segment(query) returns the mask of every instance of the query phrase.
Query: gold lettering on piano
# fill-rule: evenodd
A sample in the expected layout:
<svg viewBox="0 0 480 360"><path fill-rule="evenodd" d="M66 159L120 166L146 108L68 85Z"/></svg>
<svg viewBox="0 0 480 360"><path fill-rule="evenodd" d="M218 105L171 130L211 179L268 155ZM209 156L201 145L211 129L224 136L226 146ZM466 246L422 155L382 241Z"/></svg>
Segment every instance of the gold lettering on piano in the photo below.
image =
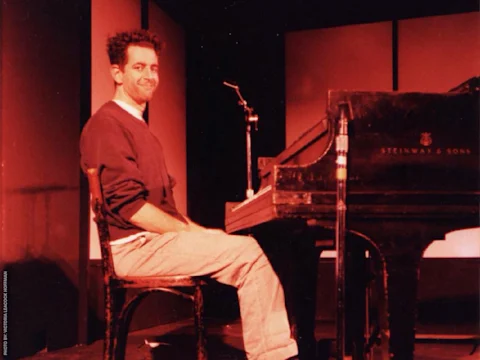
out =
<svg viewBox="0 0 480 360"><path fill-rule="evenodd" d="M383 155L445 155L470 155L474 152L469 148L429 148L407 147L382 147L379 152Z"/></svg>
<svg viewBox="0 0 480 360"><path fill-rule="evenodd" d="M447 148L446 151L448 155L469 155L471 154L471 150L468 148Z"/></svg>

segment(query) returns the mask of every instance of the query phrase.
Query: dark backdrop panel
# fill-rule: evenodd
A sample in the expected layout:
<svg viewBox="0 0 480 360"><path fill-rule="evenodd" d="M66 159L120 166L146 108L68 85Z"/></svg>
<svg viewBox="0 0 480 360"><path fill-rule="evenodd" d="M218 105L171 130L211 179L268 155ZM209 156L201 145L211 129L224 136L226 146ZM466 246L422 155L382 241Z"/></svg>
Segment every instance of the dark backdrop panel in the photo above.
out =
<svg viewBox="0 0 480 360"><path fill-rule="evenodd" d="M224 209L225 201L244 201L247 182L246 167L246 142L244 113L234 89L222 85L223 81L234 82L239 85L243 97L259 116L258 131L252 131L252 153L254 188L258 186L256 174L256 159L260 156L274 156L284 149L285 128L284 79L284 41L283 34L267 30L263 32L251 32L246 30L235 32L202 32L190 33L187 37L187 146L189 212L194 219L208 226L223 227Z"/></svg>

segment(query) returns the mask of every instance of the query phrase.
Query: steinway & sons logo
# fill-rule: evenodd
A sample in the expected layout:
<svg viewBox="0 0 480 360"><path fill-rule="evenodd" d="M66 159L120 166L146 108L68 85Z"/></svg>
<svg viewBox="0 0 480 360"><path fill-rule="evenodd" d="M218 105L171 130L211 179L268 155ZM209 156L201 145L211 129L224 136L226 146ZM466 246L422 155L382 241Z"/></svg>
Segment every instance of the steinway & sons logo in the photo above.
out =
<svg viewBox="0 0 480 360"><path fill-rule="evenodd" d="M419 143L422 146L412 147L382 147L380 150L381 154L386 155L440 155L444 154L451 155L469 155L473 153L470 148L453 147L441 148L442 147L435 148L429 147L433 144L432 134L428 132L424 132L420 134L420 138Z"/></svg>
<svg viewBox="0 0 480 360"><path fill-rule="evenodd" d="M420 143L420 144L424 146L428 146L432 144L432 142L431 133L430 133L425 132L421 134Z"/></svg>

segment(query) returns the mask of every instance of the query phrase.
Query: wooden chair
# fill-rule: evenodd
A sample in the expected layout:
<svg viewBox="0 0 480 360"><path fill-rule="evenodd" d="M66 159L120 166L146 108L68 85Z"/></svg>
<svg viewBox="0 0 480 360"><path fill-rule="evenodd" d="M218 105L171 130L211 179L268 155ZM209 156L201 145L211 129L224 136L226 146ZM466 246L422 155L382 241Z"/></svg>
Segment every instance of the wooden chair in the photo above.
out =
<svg viewBox="0 0 480 360"><path fill-rule="evenodd" d="M98 170L91 168L87 172L91 197L91 204L95 215L101 247L102 265L104 277L105 309L104 360L123 360L125 356L127 338L129 325L135 309L148 294L159 291L173 293L193 300L196 337L197 360L207 360L205 331L203 319L203 299L201 286L206 284L201 278L185 276L157 277L120 277L116 276L113 265L113 261L109 243L110 239L105 213L104 204ZM135 289L140 290L127 303L126 300L126 289ZM189 295L178 290L182 287L194 287L194 295Z"/></svg>

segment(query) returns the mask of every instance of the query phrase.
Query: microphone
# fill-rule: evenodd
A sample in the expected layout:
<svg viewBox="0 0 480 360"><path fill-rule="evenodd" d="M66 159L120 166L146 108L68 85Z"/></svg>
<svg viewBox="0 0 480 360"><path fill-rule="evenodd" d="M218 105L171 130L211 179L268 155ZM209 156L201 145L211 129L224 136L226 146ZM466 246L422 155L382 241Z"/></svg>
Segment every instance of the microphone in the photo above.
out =
<svg viewBox="0 0 480 360"><path fill-rule="evenodd" d="M234 89L238 89L238 86L227 82L225 81L223 81L223 85L230 87Z"/></svg>

